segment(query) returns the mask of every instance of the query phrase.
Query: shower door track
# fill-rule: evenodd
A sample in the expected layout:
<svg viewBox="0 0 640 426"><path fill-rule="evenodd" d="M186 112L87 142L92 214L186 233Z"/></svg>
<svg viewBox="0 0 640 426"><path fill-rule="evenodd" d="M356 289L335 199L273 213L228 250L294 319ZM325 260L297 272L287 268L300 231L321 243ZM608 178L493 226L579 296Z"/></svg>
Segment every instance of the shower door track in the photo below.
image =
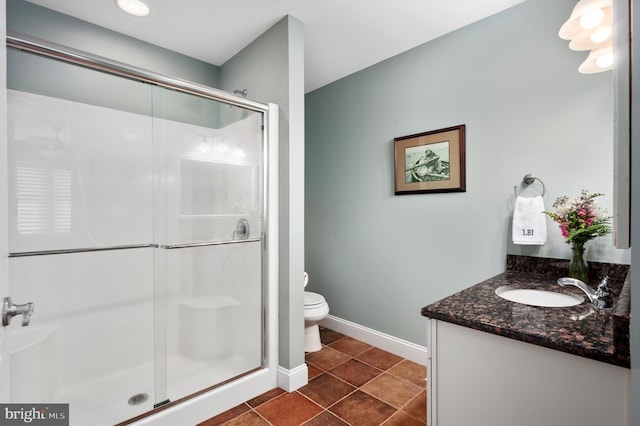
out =
<svg viewBox="0 0 640 426"><path fill-rule="evenodd" d="M246 243L253 242L260 242L261 238L253 238L249 239L214 242L191 243L167 245L151 244L141 244L99 247L87 248L62 249L38 251L18 252L13 252L8 254L9 257L24 257L49 255L82 253L103 251L122 250L127 249L150 248L175 249L202 247Z"/></svg>

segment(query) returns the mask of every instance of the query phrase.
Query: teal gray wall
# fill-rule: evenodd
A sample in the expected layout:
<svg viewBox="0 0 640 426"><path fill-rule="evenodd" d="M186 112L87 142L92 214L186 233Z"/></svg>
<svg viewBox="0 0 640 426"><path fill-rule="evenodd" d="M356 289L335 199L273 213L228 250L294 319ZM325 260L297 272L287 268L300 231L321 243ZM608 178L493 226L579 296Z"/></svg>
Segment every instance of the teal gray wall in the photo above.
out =
<svg viewBox="0 0 640 426"><path fill-rule="evenodd" d="M157 116L159 109L165 110L168 119L204 126L219 127L219 103L206 100L195 100L193 96L171 92L129 80L13 49L8 49L7 54L7 88L14 89L140 114L151 115L152 107L151 101L167 103L171 98L171 108L154 108ZM22 0L7 0L7 26L9 31L45 40L144 69L185 80L192 81L215 88L218 81L218 67L150 44Z"/></svg>
<svg viewBox="0 0 640 426"><path fill-rule="evenodd" d="M169 91L144 84L13 49L8 49L7 54L7 88L14 89L140 114L152 115L152 101L168 104L171 98L171 107L154 108L155 114L161 109L167 114L165 118L197 125L219 127L219 103L197 98L193 96ZM195 82L212 87L217 87L219 67L123 35L66 15L20 0L7 0L7 25L9 31L45 40L161 74Z"/></svg>
<svg viewBox="0 0 640 426"><path fill-rule="evenodd" d="M582 188L607 194L600 200L611 209L613 192L612 73L582 75L576 70L587 54L569 50L567 42L558 38L558 30L576 4L574 0L531 0L418 47L306 95L306 268L311 277L308 289L325 295L332 315L417 344L426 344L426 323L419 310L423 306L504 271L506 253L568 259L570 253L557 228L549 219L547 243L542 247L514 246L511 241L511 218L515 198L514 187L530 172L546 184L545 207L550 210L557 195L576 196ZM393 138L461 124L466 124L466 193L394 195ZM630 262L630 251L613 249L611 237L604 237L588 243L587 260Z"/></svg>
<svg viewBox="0 0 640 426"><path fill-rule="evenodd" d="M278 104L280 111L280 144L279 148L280 178L280 198L279 211L280 229L279 336L279 365L290 370L304 363L304 312L303 308L304 238L304 37L304 25L294 17L285 17L250 45L223 65L220 71L220 88L224 90L247 89L249 98Z"/></svg>
<svg viewBox="0 0 640 426"><path fill-rule="evenodd" d="M108 58L145 69L213 87L218 87L218 67L195 59L121 34L69 16L36 5L23 0L6 0L7 30L14 31Z"/></svg>

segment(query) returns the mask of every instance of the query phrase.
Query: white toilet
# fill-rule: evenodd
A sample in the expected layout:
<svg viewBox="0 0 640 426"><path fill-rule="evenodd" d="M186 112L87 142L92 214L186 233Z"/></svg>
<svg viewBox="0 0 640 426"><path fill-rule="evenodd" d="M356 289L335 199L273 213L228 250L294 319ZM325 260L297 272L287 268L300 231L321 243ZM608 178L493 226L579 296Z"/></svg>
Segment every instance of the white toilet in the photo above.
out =
<svg viewBox="0 0 640 426"><path fill-rule="evenodd" d="M319 350L322 348L319 331L318 322L325 318L329 312L329 307L324 297L320 294L304 291L304 313L305 325L304 348L305 352L314 352ZM308 280L308 275L305 271L304 276L304 286L306 287Z"/></svg>

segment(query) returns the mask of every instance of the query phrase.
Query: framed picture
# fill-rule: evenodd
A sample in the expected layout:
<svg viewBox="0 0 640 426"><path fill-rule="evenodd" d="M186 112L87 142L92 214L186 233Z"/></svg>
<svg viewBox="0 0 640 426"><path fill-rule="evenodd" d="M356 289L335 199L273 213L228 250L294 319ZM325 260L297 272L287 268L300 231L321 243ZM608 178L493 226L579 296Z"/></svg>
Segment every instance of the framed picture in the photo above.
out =
<svg viewBox="0 0 640 426"><path fill-rule="evenodd" d="M465 192L466 188L465 177L465 125L451 127L412 135L394 138L395 166L395 195L437 192Z"/></svg>

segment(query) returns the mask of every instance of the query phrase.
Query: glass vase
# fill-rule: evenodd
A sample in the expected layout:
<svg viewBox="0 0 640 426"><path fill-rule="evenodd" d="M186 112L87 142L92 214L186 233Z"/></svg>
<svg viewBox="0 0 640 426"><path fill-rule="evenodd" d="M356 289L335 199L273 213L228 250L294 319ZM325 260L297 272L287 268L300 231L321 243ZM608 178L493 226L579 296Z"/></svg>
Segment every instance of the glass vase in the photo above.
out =
<svg viewBox="0 0 640 426"><path fill-rule="evenodd" d="M570 261L569 268L569 276L580 280L587 284L589 283L588 270L588 266L587 262L584 257L584 253L585 247L583 242L573 242L572 245L572 257Z"/></svg>

